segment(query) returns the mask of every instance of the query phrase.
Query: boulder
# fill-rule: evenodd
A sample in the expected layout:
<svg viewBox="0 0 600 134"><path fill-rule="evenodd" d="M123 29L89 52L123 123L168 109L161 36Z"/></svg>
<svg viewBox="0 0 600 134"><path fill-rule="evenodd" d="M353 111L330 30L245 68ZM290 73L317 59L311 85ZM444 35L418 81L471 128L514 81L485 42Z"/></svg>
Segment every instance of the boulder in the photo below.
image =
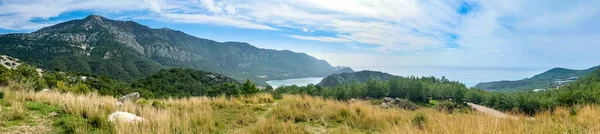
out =
<svg viewBox="0 0 600 134"><path fill-rule="evenodd" d="M46 89L42 89L42 90L38 92L42 93L48 92L52 91L47 88L44 88Z"/></svg>
<svg viewBox="0 0 600 134"><path fill-rule="evenodd" d="M385 97L383 100L383 102L387 102L385 103L393 101L393 99L389 97Z"/></svg>
<svg viewBox="0 0 600 134"><path fill-rule="evenodd" d="M381 104L380 107L385 108L389 108L389 105L388 104L384 102L384 103Z"/></svg>
<svg viewBox="0 0 600 134"><path fill-rule="evenodd" d="M133 92L135 93L131 93L119 98L118 101L119 102L123 103L127 100L130 100L135 101L140 98L140 94L137 92Z"/></svg>
<svg viewBox="0 0 600 134"><path fill-rule="evenodd" d="M118 122L122 122L131 123L144 121L145 119L134 114L126 112L116 111L109 115L108 118L109 121L114 123Z"/></svg>

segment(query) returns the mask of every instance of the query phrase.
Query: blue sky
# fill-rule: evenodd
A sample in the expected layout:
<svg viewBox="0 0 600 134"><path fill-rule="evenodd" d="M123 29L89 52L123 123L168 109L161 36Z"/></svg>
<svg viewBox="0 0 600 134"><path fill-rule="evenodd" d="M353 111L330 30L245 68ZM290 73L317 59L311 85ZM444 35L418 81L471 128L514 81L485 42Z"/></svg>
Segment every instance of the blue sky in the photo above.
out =
<svg viewBox="0 0 600 134"><path fill-rule="evenodd" d="M358 70L366 69L386 71L400 75L445 75L462 81L466 75L471 76L480 75L489 77L472 77L464 81L482 81L506 79L521 79L554 67L582 69L600 64L600 21L600 0L577 0L569 1L547 0L393 0L206 0L129 0L123 1L99 0L0 0L0 33L31 32L43 27L74 19L79 19L91 14L95 14L118 20L132 20L154 28L166 27L182 31L195 36L220 41L234 41L247 42L260 48L283 49L306 53L329 62L334 65L350 66ZM503 71L510 71L518 73L500 73ZM472 71L458 74L462 70Z"/></svg>

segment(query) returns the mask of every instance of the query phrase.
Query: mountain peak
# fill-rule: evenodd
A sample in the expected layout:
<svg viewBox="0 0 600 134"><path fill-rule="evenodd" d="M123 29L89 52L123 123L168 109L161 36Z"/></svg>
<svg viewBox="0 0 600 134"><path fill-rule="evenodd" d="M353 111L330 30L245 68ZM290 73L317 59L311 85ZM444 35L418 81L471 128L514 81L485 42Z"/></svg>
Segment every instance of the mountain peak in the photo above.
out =
<svg viewBox="0 0 600 134"><path fill-rule="evenodd" d="M92 14L88 16L83 20L97 20L101 21L107 19L105 17L98 15Z"/></svg>
<svg viewBox="0 0 600 134"><path fill-rule="evenodd" d="M87 16L84 20L86 22L92 23L96 23L103 24L106 20L110 20L102 16L92 14L92 15Z"/></svg>

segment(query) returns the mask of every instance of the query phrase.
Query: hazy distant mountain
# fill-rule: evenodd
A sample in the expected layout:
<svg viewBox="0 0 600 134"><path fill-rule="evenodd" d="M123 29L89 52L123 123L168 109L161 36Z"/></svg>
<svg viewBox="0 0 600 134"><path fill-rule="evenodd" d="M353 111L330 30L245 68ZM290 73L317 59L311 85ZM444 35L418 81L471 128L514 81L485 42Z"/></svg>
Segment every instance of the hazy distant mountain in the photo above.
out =
<svg viewBox="0 0 600 134"><path fill-rule="evenodd" d="M354 82L365 82L369 80L370 79L383 80L387 80L395 77L397 78L401 78L401 77L386 73L377 71L373 71L363 70L365 71L351 72L347 73L333 74L326 77L319 83L317 85L328 87Z"/></svg>
<svg viewBox="0 0 600 134"><path fill-rule="evenodd" d="M46 69L53 69L71 71L86 72L108 76L115 79L130 81L143 77L164 68L178 67L198 69L223 74L239 80L247 78L261 82L265 80L323 76L334 73L338 70L323 60L319 60L306 54L283 50L283 51L258 48L243 42L219 42L195 37L179 31L166 28L153 29L132 21L117 21L94 15L90 15L84 19L69 21L41 29L32 33L8 34L0 35L0 54L5 54Z"/></svg>
<svg viewBox="0 0 600 134"><path fill-rule="evenodd" d="M354 70L348 67L336 67L337 71L333 73L335 74L346 73L350 73L354 72Z"/></svg>
<svg viewBox="0 0 600 134"><path fill-rule="evenodd" d="M559 86L564 85L570 82L574 81L579 78L589 74L595 70L597 70L600 66L596 66L588 69L582 70L576 70L561 68L556 68L549 70L545 72L526 79L513 81L504 81L484 82L478 84L474 87L488 90L501 91L527 90L540 89L553 88Z"/></svg>

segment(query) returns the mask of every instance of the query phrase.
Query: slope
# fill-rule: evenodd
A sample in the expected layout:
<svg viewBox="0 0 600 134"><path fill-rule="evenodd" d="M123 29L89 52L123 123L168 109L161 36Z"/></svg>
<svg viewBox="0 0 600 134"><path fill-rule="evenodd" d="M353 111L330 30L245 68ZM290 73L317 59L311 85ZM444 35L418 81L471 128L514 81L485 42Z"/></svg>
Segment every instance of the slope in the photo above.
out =
<svg viewBox="0 0 600 134"><path fill-rule="evenodd" d="M286 50L274 50L257 48L247 43L237 42L219 42L195 37L179 31L166 28L153 29L132 21L118 21L107 19L101 16L91 15L83 19L69 21L41 29L32 33L24 33L0 35L0 53L18 58L48 70L60 70L92 73L130 82L164 68L178 67L198 69L227 75L238 80L249 79L259 82L272 79L280 79L323 76L331 74L337 70L325 61L320 60L303 53L298 53Z"/></svg>
<svg viewBox="0 0 600 134"><path fill-rule="evenodd" d="M330 75L326 77L319 83L317 85L321 86L328 87L354 82L365 82L369 80L370 79L383 80L387 80L395 77L400 78L399 76L395 76L387 73L376 71L363 70L363 71L345 73L335 74Z"/></svg>
<svg viewBox="0 0 600 134"><path fill-rule="evenodd" d="M569 82L574 81L574 79L582 77L600 68L600 66L596 66L588 69L582 70L576 70L561 68L556 68L549 70L545 72L526 79L513 81L504 81L484 82L478 84L474 87L488 90L501 91L509 91L524 90L541 89L552 88L564 85Z"/></svg>

